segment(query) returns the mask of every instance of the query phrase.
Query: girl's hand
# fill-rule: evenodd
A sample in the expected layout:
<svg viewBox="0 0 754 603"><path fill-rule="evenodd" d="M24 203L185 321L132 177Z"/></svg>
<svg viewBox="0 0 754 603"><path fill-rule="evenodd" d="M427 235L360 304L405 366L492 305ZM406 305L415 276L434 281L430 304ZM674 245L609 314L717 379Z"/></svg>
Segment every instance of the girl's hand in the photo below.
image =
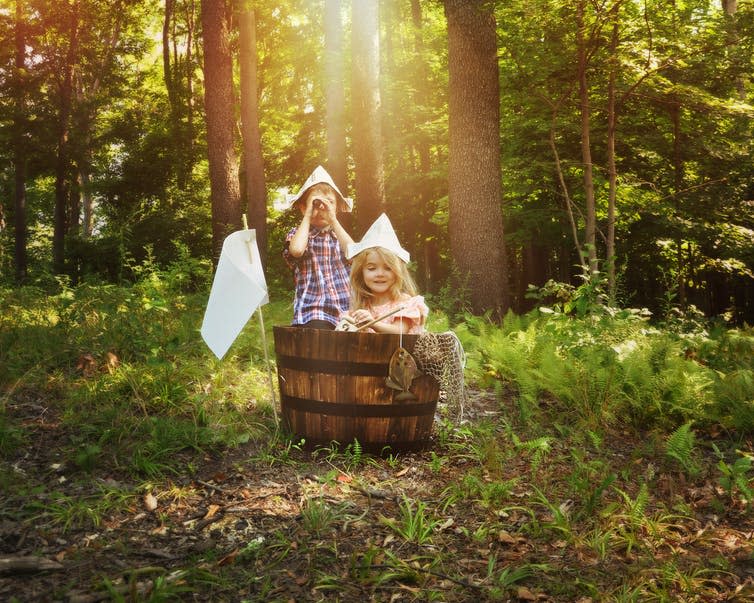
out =
<svg viewBox="0 0 754 603"><path fill-rule="evenodd" d="M360 326L369 322L374 318L369 311L364 309L359 309L350 313L349 316L356 325Z"/></svg>

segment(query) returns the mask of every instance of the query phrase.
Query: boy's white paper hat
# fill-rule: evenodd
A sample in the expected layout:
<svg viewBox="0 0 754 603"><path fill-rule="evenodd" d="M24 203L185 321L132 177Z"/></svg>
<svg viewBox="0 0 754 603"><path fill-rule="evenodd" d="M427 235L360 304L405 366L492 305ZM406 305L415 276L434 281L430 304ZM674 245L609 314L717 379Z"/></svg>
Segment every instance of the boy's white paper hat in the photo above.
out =
<svg viewBox="0 0 754 603"><path fill-rule="evenodd" d="M382 213L370 227L362 239L357 243L349 244L347 249L346 258L350 259L359 253L370 248L379 247L385 248L393 253L406 263L410 262L410 256L409 252L402 248L389 219L385 213Z"/></svg>
<svg viewBox="0 0 754 603"><path fill-rule="evenodd" d="M296 195L286 195L286 209L292 208L298 200L302 198L308 189L317 184L325 183L331 186L337 193L340 198L343 202L342 206L342 210L348 212L352 212L353 203L352 199L344 196L341 192L328 172L321 166L317 166L310 175L302 186Z"/></svg>

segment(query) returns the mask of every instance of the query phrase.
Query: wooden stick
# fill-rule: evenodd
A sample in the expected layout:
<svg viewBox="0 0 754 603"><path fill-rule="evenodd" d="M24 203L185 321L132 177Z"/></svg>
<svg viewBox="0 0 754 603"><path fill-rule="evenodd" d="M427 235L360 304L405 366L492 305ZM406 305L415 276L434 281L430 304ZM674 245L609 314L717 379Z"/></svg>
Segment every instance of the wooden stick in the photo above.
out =
<svg viewBox="0 0 754 603"><path fill-rule="evenodd" d="M367 328L376 323L379 322L405 308L405 306L400 306L383 315L372 320L361 326L358 326L356 330L357 331Z"/></svg>
<svg viewBox="0 0 754 603"><path fill-rule="evenodd" d="M267 341L264 322L260 303L257 309L260 325L261 335L268 379L272 401L273 414L276 426L279 426L279 420L277 412L277 403L269 358ZM251 243L251 237L249 236L246 241L249 254L249 261L253 264L253 247ZM244 212L242 215L244 230L249 230L248 226L247 217Z"/></svg>

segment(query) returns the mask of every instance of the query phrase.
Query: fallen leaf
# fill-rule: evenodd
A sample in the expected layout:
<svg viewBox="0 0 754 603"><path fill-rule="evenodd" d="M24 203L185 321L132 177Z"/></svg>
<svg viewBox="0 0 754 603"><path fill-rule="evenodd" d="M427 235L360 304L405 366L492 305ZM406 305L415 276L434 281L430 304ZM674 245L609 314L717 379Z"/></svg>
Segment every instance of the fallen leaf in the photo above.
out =
<svg viewBox="0 0 754 603"><path fill-rule="evenodd" d="M536 601L538 597L527 588L522 586L523 587L518 587L517 592L517 597L520 599L530 601Z"/></svg>
<svg viewBox="0 0 754 603"><path fill-rule="evenodd" d="M117 355L110 351L107 351L105 358L105 366L108 372L112 373L116 369L120 366L120 361Z"/></svg>
<svg viewBox="0 0 754 603"><path fill-rule="evenodd" d="M146 493L143 498L144 506L147 510L151 512L155 511L158 505L157 498L151 493Z"/></svg>
<svg viewBox="0 0 754 603"><path fill-rule="evenodd" d="M396 477L401 477L407 474L410 468L408 467L405 468L401 470L396 473Z"/></svg>
<svg viewBox="0 0 754 603"><path fill-rule="evenodd" d="M451 517L444 522L440 525L438 527L438 531L442 531L448 528L454 524L454 519Z"/></svg>
<svg viewBox="0 0 754 603"><path fill-rule="evenodd" d="M515 544L517 541L515 537L505 530L501 530L498 534L498 541L503 543L510 544Z"/></svg>
<svg viewBox="0 0 754 603"><path fill-rule="evenodd" d="M352 481L352 477L342 473L340 473L336 478L338 482L343 483L349 483Z"/></svg>
<svg viewBox="0 0 754 603"><path fill-rule="evenodd" d="M235 559L239 551L238 547L217 561L217 566L221 566L228 565L234 562Z"/></svg>
<svg viewBox="0 0 754 603"><path fill-rule="evenodd" d="M213 517L219 511L221 507L220 506L215 504L211 504L208 509L207 512L203 518L204 519L209 519Z"/></svg>

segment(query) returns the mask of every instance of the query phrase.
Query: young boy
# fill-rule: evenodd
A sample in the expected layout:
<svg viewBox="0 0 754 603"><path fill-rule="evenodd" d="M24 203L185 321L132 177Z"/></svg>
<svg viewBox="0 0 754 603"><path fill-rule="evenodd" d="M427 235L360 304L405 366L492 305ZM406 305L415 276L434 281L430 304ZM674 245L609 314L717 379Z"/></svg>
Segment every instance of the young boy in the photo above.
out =
<svg viewBox="0 0 754 603"><path fill-rule="evenodd" d="M349 264L345 257L345 252L353 241L337 219L337 211L352 211L353 200L344 197L326 170L318 165L295 196L288 197L288 208L297 207L302 215L301 223L287 234L283 254L284 258L294 274L295 288L293 325L315 328L332 329L337 325L341 313L348 310L350 298L349 275Z"/></svg>

